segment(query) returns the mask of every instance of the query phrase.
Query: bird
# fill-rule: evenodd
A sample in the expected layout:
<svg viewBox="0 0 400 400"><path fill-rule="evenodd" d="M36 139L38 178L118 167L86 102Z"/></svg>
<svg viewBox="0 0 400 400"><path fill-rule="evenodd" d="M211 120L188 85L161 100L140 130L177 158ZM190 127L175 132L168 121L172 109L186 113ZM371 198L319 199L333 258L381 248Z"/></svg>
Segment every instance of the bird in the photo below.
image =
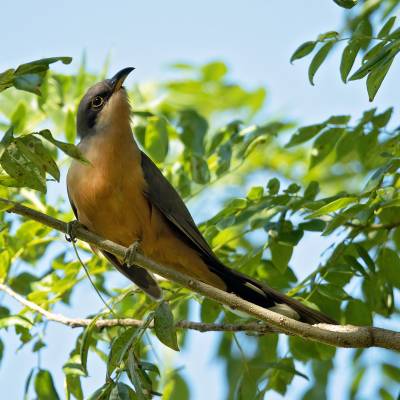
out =
<svg viewBox="0 0 400 400"><path fill-rule="evenodd" d="M76 121L76 128L80 141L77 146L88 163L72 160L67 176L67 189L69 200L77 221L90 231L128 248L132 256L137 250L149 258L190 277L237 296L252 303L309 324L323 323L336 324L335 320L321 312L313 309L271 287L225 265L216 255L199 230L184 201L148 155L140 149L133 135L131 124L131 107L127 92L123 85L125 80L135 68L129 67L118 71L112 78L101 81L89 88L79 103ZM149 296L156 300L162 299L162 292L155 277L147 270L134 264L134 258L120 259L108 252L101 251L108 261Z"/></svg>

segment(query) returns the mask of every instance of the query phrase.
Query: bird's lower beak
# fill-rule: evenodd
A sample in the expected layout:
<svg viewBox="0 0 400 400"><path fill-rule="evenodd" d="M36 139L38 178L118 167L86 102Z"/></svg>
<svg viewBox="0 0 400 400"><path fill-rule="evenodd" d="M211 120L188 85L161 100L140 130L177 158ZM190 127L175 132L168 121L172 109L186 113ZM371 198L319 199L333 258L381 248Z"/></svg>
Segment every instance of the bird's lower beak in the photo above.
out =
<svg viewBox="0 0 400 400"><path fill-rule="evenodd" d="M131 67L128 67L123 69L114 75L110 80L110 81L112 88L113 93L114 93L121 89L122 86L124 82L127 77L135 68Z"/></svg>

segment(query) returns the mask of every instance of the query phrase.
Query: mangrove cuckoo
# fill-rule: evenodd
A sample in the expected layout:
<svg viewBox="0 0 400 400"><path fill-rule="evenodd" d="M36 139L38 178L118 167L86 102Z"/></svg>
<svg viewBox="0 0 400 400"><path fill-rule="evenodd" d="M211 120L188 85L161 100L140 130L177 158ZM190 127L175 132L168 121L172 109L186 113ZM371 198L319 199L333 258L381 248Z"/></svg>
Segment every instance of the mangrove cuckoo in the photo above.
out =
<svg viewBox="0 0 400 400"><path fill-rule="evenodd" d="M138 147L131 129L131 110L126 90L122 86L124 81L133 68L124 68L112 78L98 83L90 88L80 102L77 115L77 132L80 138L79 148L89 163L85 164L75 160L71 164L67 178L68 195L77 220L92 232L134 250L137 246L145 256L203 282L236 295L255 304L309 323L336 323L331 318L241 273L229 268L218 259L198 229L192 217L180 196L149 157ZM159 299L162 294L155 278L143 268L103 251L104 256L122 273L153 298Z"/></svg>

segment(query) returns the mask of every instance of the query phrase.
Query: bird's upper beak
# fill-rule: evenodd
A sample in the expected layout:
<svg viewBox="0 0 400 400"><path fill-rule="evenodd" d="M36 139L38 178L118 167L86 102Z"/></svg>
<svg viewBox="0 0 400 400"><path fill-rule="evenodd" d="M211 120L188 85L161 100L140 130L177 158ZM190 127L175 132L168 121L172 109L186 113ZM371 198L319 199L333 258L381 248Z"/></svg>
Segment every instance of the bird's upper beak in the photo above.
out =
<svg viewBox="0 0 400 400"><path fill-rule="evenodd" d="M131 67L128 67L121 70L113 76L110 80L110 81L112 88L112 92L114 93L118 91L122 86L124 82L127 77L135 68Z"/></svg>

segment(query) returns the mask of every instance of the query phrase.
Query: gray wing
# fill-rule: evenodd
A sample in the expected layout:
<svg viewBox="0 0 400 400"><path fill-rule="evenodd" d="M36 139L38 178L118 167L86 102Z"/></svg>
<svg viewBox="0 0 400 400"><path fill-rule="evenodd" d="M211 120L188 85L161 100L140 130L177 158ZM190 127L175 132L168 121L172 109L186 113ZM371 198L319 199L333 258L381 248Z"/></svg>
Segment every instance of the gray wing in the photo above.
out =
<svg viewBox="0 0 400 400"><path fill-rule="evenodd" d="M200 232L184 202L180 196L149 157L142 151L141 160L142 168L147 185L145 195L148 199L167 219L184 237L188 241L197 249L202 256L213 264L221 264Z"/></svg>
<svg viewBox="0 0 400 400"><path fill-rule="evenodd" d="M117 270L137 285L141 289L150 296L158 300L158 299L162 298L162 292L156 280L143 268L139 266L133 265L128 267L126 264L122 263L112 254L108 252L101 250L101 252L109 262L117 268ZM72 209L77 220L79 220L76 206L74 204L69 194L68 187L67 188L68 196Z"/></svg>

